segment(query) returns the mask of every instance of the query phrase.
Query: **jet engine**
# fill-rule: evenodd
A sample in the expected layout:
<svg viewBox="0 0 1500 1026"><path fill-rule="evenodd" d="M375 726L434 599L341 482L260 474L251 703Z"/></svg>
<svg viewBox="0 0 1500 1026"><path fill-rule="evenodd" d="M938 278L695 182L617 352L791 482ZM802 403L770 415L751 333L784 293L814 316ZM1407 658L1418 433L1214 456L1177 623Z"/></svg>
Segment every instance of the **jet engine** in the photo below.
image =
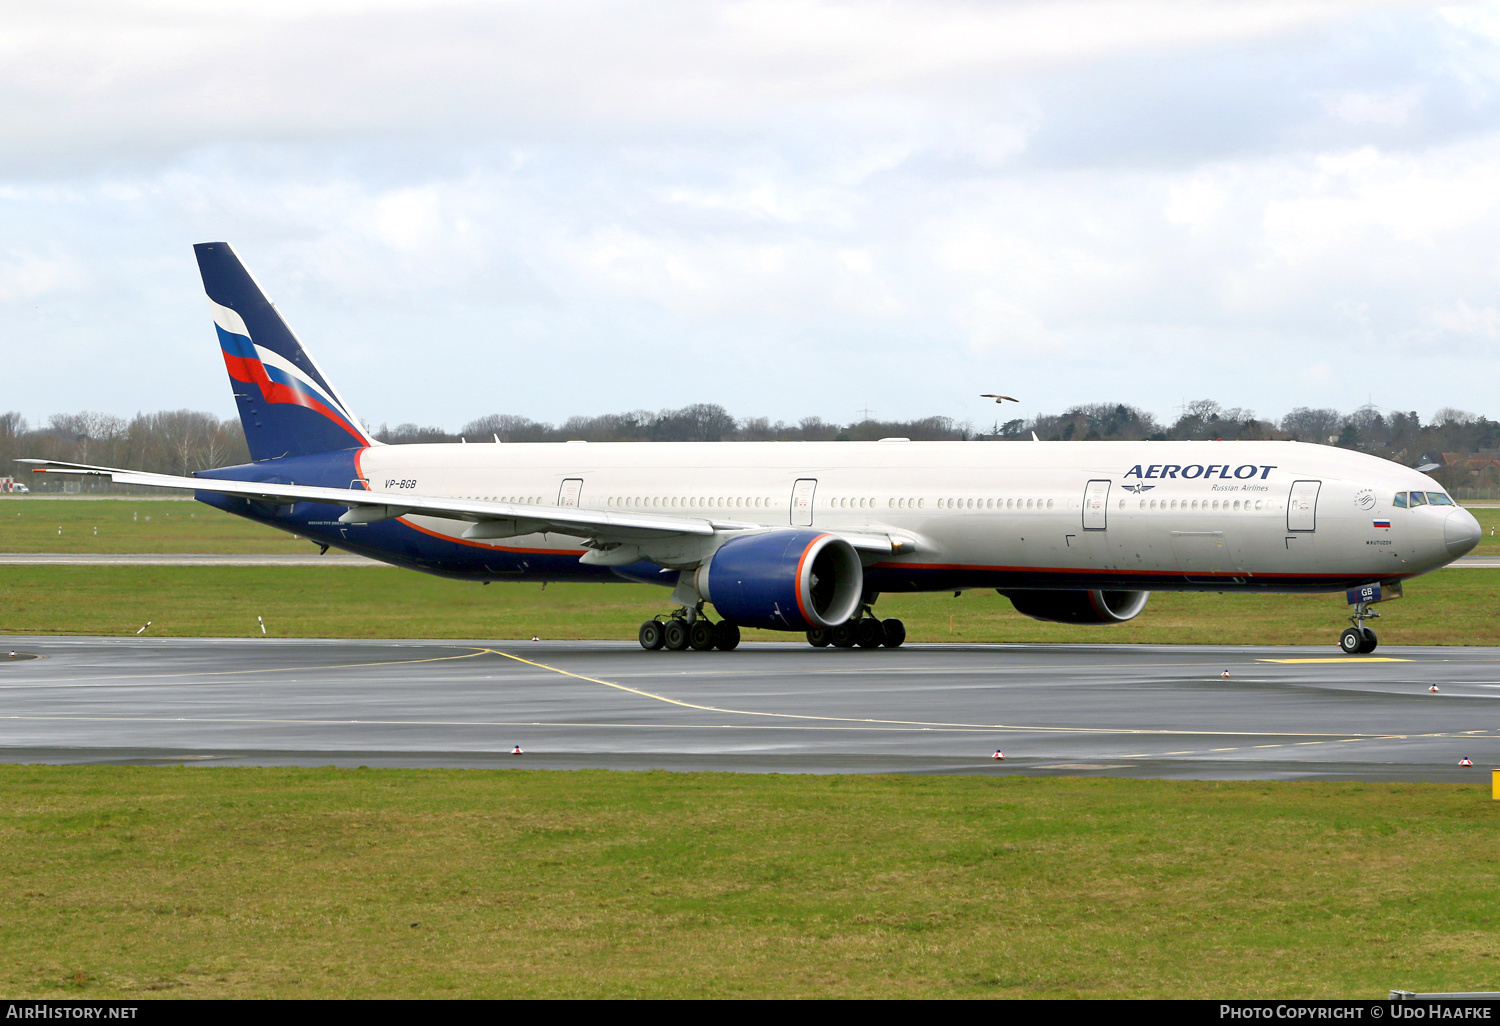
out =
<svg viewBox="0 0 1500 1026"><path fill-rule="evenodd" d="M1015 591L1000 590L1000 594L1008 598L1018 612L1038 620L1065 623L1112 623L1126 621L1136 617L1144 608L1151 592L1144 591L1109 591L1099 590L1077 591L1055 591L1037 590Z"/></svg>
<svg viewBox="0 0 1500 1026"><path fill-rule="evenodd" d="M741 626L790 631L825 629L844 623L858 611L863 589L863 568L859 556L846 540L814 530L787 530L733 539L720 546L695 573L694 581L700 594L712 603L723 618Z"/></svg>

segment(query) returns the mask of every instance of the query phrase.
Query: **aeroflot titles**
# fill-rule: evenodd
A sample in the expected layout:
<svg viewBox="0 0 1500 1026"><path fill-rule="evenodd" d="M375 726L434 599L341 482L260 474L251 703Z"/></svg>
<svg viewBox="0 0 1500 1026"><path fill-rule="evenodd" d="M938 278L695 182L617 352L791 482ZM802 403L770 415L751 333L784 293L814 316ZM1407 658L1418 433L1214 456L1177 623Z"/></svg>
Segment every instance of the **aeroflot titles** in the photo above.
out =
<svg viewBox="0 0 1500 1026"><path fill-rule="evenodd" d="M1265 480L1276 465L1244 465L1232 468L1228 465L1147 465L1143 474L1142 465L1136 465L1122 476L1149 479L1192 479L1217 477L1221 479L1256 479Z"/></svg>

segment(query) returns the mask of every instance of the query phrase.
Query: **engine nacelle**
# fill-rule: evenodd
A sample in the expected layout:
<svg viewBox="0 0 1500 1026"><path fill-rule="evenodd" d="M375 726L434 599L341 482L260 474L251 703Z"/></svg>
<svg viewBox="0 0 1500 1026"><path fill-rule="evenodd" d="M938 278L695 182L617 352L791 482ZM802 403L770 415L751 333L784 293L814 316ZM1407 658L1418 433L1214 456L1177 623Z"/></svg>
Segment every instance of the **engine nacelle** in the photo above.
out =
<svg viewBox="0 0 1500 1026"><path fill-rule="evenodd" d="M1064 623L1116 623L1132 619L1144 609L1150 593L1145 591L1109 591L1099 590L1077 591L1011 591L1001 590L1000 594L1010 599L1017 612L1039 620Z"/></svg>
<svg viewBox="0 0 1500 1026"><path fill-rule="evenodd" d="M863 567L858 554L846 540L816 530L788 530L733 539L720 546L695 573L694 581L701 596L711 601L722 618L742 626L791 631L831 628L845 622L858 611L863 589Z"/></svg>

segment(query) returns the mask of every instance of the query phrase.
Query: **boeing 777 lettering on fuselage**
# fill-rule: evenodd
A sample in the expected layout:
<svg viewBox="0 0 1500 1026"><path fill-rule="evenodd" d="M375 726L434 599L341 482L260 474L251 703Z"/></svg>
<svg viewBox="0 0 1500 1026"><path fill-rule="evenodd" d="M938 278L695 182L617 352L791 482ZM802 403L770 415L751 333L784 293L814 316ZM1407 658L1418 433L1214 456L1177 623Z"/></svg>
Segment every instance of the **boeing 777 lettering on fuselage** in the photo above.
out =
<svg viewBox="0 0 1500 1026"><path fill-rule="evenodd" d="M38 471L106 475L119 483L194 490L200 502L334 546L408 568L473 581L644 581L671 587L670 611L642 625L639 639L645 648L734 648L744 626L805 633L813 645L897 647L906 636L900 620L878 618L872 609L881 593L996 588L1029 617L1073 623L1111 623L1137 616L1152 590L1300 592L1347 591L1355 611L1339 645L1350 654L1375 649L1371 604L1400 593L1401 582L1440 567L1475 547L1480 527L1432 478L1362 452L1290 442L1029 442L507 443L382 445L373 439L225 242L194 247L253 462L179 477L34 459Z"/></svg>

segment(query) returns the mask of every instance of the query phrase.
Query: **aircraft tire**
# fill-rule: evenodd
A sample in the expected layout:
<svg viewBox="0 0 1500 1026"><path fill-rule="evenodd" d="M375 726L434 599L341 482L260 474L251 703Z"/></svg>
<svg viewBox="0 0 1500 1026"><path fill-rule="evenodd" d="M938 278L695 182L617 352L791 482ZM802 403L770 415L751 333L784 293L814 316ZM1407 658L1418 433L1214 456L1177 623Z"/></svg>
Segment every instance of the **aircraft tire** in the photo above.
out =
<svg viewBox="0 0 1500 1026"><path fill-rule="evenodd" d="M638 633L638 640L642 648L649 651L659 649L664 645L664 630L662 624L654 619L642 623Z"/></svg>
<svg viewBox="0 0 1500 1026"><path fill-rule="evenodd" d="M823 648L828 647L831 641L830 632L823 629L814 629L806 632L806 636L808 643L814 647Z"/></svg>
<svg viewBox="0 0 1500 1026"><path fill-rule="evenodd" d="M857 644L856 621L850 620L834 627L829 630L831 644L835 647L846 649L852 649Z"/></svg>
<svg viewBox="0 0 1500 1026"><path fill-rule="evenodd" d="M721 621L714 626L714 646L723 651L733 651L739 644L742 637L738 625L728 621Z"/></svg>
<svg viewBox="0 0 1500 1026"><path fill-rule="evenodd" d="M899 648L906 639L906 629L901 619L890 618L881 622L884 629L884 646L890 648Z"/></svg>
<svg viewBox="0 0 1500 1026"><path fill-rule="evenodd" d="M1376 634L1372 629L1363 628L1364 640L1359 650L1359 654L1368 654L1374 652L1378 644L1378 638Z"/></svg>
<svg viewBox="0 0 1500 1026"><path fill-rule="evenodd" d="M689 632L687 624L681 619L673 618L667 622L664 628L664 648L673 651L683 651L689 646Z"/></svg>
<svg viewBox="0 0 1500 1026"><path fill-rule="evenodd" d="M885 639L884 629L881 621L877 618L871 616L861 618L855 622L855 632L856 642L859 647L869 649L881 647Z"/></svg>
<svg viewBox="0 0 1500 1026"><path fill-rule="evenodd" d="M1362 651L1365 641L1361 632L1352 627L1344 630L1340 636L1339 646L1346 655L1357 655Z"/></svg>
<svg viewBox="0 0 1500 1026"><path fill-rule="evenodd" d="M715 642L715 624L703 618L699 618L688 628L689 646L696 651L707 651L713 649Z"/></svg>

